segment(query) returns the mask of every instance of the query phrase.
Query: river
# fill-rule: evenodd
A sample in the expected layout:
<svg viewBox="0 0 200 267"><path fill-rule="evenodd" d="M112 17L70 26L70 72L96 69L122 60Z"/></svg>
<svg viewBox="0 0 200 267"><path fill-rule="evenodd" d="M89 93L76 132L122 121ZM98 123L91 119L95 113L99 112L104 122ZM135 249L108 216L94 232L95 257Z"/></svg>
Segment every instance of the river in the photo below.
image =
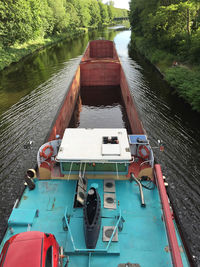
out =
<svg viewBox="0 0 200 267"><path fill-rule="evenodd" d="M155 149L156 157L162 166L163 172L169 184L168 190L178 217L184 237L187 241L195 265L200 267L200 164L199 160L200 152L200 130L199 115L191 110L189 106L176 96L173 91L165 82L155 68L134 51L128 51L128 45L130 38L130 31L117 31L113 28L89 34L71 41L64 41L40 51L11 66L0 73L0 192L1 196L0 203L0 237L2 237L8 218L14 203L23 190L23 182L25 170L36 164L36 154L39 147L44 141L71 79L89 40L101 37L115 41L117 50L121 60L133 95L139 112L152 146L156 146L158 139L162 139L165 144L165 151L161 154ZM123 107L115 103L108 106L115 116L115 123L117 123L116 118L119 114L123 128ZM81 115L88 121L89 113L86 105L84 105ZM32 139L33 147L27 150L23 148ZM105 111L101 119L106 121ZM81 119L78 125L85 125ZM99 111L102 112L102 104Z"/></svg>

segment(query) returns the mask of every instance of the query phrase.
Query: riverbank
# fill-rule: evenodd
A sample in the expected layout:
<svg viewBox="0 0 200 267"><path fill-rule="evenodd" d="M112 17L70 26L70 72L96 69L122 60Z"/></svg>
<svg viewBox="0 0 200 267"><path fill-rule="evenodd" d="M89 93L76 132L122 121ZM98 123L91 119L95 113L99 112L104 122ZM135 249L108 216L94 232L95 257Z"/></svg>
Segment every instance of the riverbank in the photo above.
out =
<svg viewBox="0 0 200 267"><path fill-rule="evenodd" d="M148 45L143 38L139 37L135 37L132 33L130 49L135 49L144 56L160 71L164 78L181 98L183 98L186 102L190 104L193 110L200 112L200 65L190 65L186 62L179 62L177 55L174 55L167 52Z"/></svg>
<svg viewBox="0 0 200 267"><path fill-rule="evenodd" d="M61 41L66 40L71 40L76 37L81 36L85 34L89 31L96 29L96 27L91 27L89 28L78 28L71 32L59 34L54 36L50 36L46 38L38 38L34 40L31 40L22 44L16 44L12 46L8 47L1 47L0 45L0 71L4 69L5 68L10 66L10 64L19 62L22 59L27 56L32 54L37 51L51 45L53 45ZM130 28L130 24L128 21L124 21L120 23L122 24L123 29L128 29ZM109 24L105 24L104 23L103 28L109 26ZM111 27L115 24L110 24ZM119 29L121 29L120 26Z"/></svg>
<svg viewBox="0 0 200 267"><path fill-rule="evenodd" d="M53 36L50 36L46 38L38 38L34 40L31 40L23 44L16 44L12 46L4 48L0 46L0 71L9 66L10 64L18 62L25 57L43 48L54 44L59 42L63 40L72 39L78 36L84 35L84 34L88 32L88 28L79 28L74 31L70 33L61 34Z"/></svg>

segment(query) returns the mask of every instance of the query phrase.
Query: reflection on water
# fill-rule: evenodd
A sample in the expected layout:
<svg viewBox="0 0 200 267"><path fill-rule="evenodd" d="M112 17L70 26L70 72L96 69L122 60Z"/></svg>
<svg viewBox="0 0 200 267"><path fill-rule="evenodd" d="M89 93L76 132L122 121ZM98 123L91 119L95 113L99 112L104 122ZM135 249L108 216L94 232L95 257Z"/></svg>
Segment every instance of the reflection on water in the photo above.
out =
<svg viewBox="0 0 200 267"><path fill-rule="evenodd" d="M97 86L93 87L91 86L89 87L81 87L80 94L72 119L70 123L69 127L90 128L127 128L130 132L130 126L129 126L124 104L122 101L120 87L116 86Z"/></svg>
<svg viewBox="0 0 200 267"><path fill-rule="evenodd" d="M112 30L94 32L73 41L65 41L41 51L12 66L0 73L0 192L1 196L0 215L1 219L0 226L1 237L14 202L23 188L23 176L26 169L34 165L37 151L44 140L57 111L80 60L80 56L83 52L89 39L94 39L101 37L115 41L117 49L130 85L131 92L134 96L145 128L153 147L158 139L162 139L166 145L166 151L161 155L155 150L156 155L169 182L169 192L172 197L174 205L177 209L178 218L183 226L184 233L189 243L189 247L196 265L200 264L200 253L199 249L200 239L200 229L199 225L200 217L200 182L199 178L200 132L199 115L191 110L185 103L176 96L161 78L157 71L135 53L128 54L129 31L119 33ZM102 128L110 119L120 127L126 126L126 115L123 109L123 105L113 95L111 99L105 93L102 99L98 96L94 105L90 105L94 98L90 99L84 96L83 91L77 105L74 126L82 127L97 127L97 123ZM33 149L29 151L24 150L24 143L33 140Z"/></svg>
<svg viewBox="0 0 200 267"><path fill-rule="evenodd" d="M15 64L5 70L0 72L0 115L4 112L11 106L19 101L23 97L29 94L33 90L49 79L64 68L65 64L68 64L68 60L75 58L83 53L89 40L100 38L98 37L104 38L112 41L117 33L112 30L105 30L100 32L95 31L91 32L87 35L85 35L74 40L61 42L56 45L40 51L31 56L28 57L17 64Z"/></svg>

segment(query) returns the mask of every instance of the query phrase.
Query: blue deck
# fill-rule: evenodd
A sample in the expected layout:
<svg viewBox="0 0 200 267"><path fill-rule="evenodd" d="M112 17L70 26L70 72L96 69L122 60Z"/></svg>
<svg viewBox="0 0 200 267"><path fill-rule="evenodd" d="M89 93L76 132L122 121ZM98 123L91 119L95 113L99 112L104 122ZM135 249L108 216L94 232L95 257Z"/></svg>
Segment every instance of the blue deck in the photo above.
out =
<svg viewBox="0 0 200 267"><path fill-rule="evenodd" d="M102 206L102 222L100 236L97 245L97 249L105 249L107 242L102 242L102 227L111 225L115 226L120 209L124 219L123 230L118 233L118 242L112 242L109 250L106 256L102 253L78 253L74 254L69 232L64 231L62 220L67 207L68 216L70 213L70 227L74 240L75 247L81 249L85 249L83 229L83 212L82 208L73 208L74 197L77 181L69 180L50 180L46 181L37 181L35 190L30 191L27 187L18 206L18 212L12 215L10 225L14 231L12 235L8 229L4 242L13 235L20 232L31 230L36 230L54 234L60 246L63 246L65 252L69 257L69 267L76 266L112 266L117 266L121 263L136 263L143 267L155 266L173 266L171 262L171 258L168 247L168 242L164 225L162 219L162 212L157 189L151 190L144 189L144 196L146 204L145 208L141 208L139 190L135 182L123 181L119 180L115 181L116 189L116 198L119 205L116 210L103 209L103 180L88 180L88 189L91 183L98 183ZM181 253L184 266L188 266L184 253ZM20 215L20 209L26 210L26 218ZM38 218L32 215L37 213L36 210L38 210ZM182 246L180 240L178 237L179 245Z"/></svg>

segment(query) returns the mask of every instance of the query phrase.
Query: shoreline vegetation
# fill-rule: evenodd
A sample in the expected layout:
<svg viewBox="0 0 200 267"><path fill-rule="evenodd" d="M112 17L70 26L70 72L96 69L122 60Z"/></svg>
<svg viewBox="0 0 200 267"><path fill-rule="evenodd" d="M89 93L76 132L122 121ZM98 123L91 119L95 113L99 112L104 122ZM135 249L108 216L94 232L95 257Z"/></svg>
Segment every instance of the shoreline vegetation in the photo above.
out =
<svg viewBox="0 0 200 267"><path fill-rule="evenodd" d="M54 45L54 44L64 40L71 39L77 36L85 34L89 30L86 28L82 28L84 29L77 29L72 33L68 33L62 34L55 36L50 36L46 38L38 38L34 40L29 40L29 41L22 44L17 44L10 47L2 48L0 46L0 71L8 67L13 63L17 63L18 62L27 56L28 56L39 50L43 49L48 46Z"/></svg>
<svg viewBox="0 0 200 267"><path fill-rule="evenodd" d="M191 105L192 109L200 113L200 0L165 0L157 1L159 0L148 1L142 0L138 2L137 0L131 0L130 5L130 12L129 16L132 30L131 43L131 47L135 49L149 60L160 71L164 78L181 98Z"/></svg>
<svg viewBox="0 0 200 267"><path fill-rule="evenodd" d="M92 0L11 0L7 0L0 2L0 71L9 66L10 64L18 62L23 58L45 47L63 40L71 39L78 36L86 33L90 30L95 29L113 24L114 18L121 17L128 18L128 11L125 9L114 8L112 0L105 4L100 1Z"/></svg>

